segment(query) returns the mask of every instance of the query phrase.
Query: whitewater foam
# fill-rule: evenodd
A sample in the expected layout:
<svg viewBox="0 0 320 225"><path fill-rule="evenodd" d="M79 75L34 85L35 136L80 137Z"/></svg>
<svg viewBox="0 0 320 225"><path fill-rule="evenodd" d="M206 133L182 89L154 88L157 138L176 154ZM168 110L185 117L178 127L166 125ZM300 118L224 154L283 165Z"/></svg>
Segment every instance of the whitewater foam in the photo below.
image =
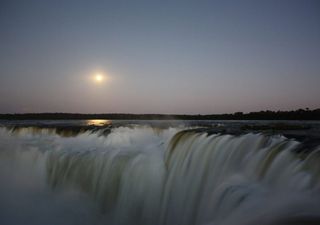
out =
<svg viewBox="0 0 320 225"><path fill-rule="evenodd" d="M36 224L88 224L141 225L191 225L210 224L214 225L289 224L315 224L320 222L320 177L319 148L312 151L295 151L301 148L301 143L292 139L288 139L280 135L267 135L250 133L241 135L215 134L209 135L205 132L175 128L153 128L149 126L122 126L111 129L106 135L103 129L94 132L87 130L74 135L62 136L47 129L34 131L27 129L17 132L0 127L0 154L1 170L0 177L5 183L1 188L0 216L1 224Z"/></svg>

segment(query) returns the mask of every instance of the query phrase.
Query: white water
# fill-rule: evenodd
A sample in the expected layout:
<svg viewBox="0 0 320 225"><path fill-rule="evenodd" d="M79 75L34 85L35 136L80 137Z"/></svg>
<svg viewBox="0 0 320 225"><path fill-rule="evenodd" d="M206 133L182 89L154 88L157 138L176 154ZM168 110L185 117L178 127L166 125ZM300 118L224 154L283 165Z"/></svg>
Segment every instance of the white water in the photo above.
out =
<svg viewBox="0 0 320 225"><path fill-rule="evenodd" d="M301 155L294 152L300 143L280 136L266 136L258 134L248 134L240 136L222 135L214 135L208 136L204 133L180 132L180 128L159 129L143 126L114 128L108 136L103 136L101 130L95 133L85 132L73 137L61 137L51 130L25 128L13 133L4 128L0 128L0 177L2 181L0 189L0 224L62 224L158 225L223 225L320 224L320 152L316 150L307 155Z"/></svg>

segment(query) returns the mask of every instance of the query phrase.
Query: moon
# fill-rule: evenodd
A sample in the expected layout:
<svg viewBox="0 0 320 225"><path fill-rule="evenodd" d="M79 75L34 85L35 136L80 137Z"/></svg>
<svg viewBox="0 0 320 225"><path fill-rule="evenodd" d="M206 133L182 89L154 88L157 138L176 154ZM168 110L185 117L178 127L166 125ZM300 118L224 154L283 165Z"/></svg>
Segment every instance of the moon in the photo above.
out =
<svg viewBox="0 0 320 225"><path fill-rule="evenodd" d="M104 79L105 77L101 74L99 73L94 75L94 79L97 83L101 83Z"/></svg>
<svg viewBox="0 0 320 225"><path fill-rule="evenodd" d="M97 74L95 75L95 79L97 82L101 82L103 79L103 75L101 74Z"/></svg>
<svg viewBox="0 0 320 225"><path fill-rule="evenodd" d="M90 81L95 85L104 85L105 83L109 83L111 77L110 77L109 73L108 73L104 71L94 71L96 72L92 72L89 76Z"/></svg>

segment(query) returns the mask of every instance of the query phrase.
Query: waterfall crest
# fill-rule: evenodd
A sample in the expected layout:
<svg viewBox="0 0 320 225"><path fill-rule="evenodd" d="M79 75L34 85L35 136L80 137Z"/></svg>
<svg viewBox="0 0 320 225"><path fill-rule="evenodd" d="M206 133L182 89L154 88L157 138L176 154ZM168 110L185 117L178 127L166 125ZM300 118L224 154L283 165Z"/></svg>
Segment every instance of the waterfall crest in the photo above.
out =
<svg viewBox="0 0 320 225"><path fill-rule="evenodd" d="M249 133L241 135L215 134L209 135L205 132L198 132L193 130L169 129L153 129L149 127L120 127L111 130L106 136L98 132L84 131L77 135L66 138L51 132L38 132L31 134L26 130L20 134L20 142L15 136L15 146L20 145L30 150L23 150L24 154L32 155L32 163L43 165L36 170L43 170L43 179L52 190L62 191L66 189L75 189L84 193L98 205L100 215L97 224L105 224L130 225L134 224L153 225L218 225L289 224L294 220L298 224L315 224L320 222L320 148L305 152L301 151L302 143L277 135L269 135ZM22 149L15 147L15 158ZM13 138L6 133L8 142ZM34 142L34 134L39 138ZM20 156L19 160L27 159ZM2 159L5 151L1 152ZM5 135L2 129L1 136Z"/></svg>
<svg viewBox="0 0 320 225"><path fill-rule="evenodd" d="M277 204L276 196L280 196L289 193L294 196L309 195L319 191L319 151L316 150L306 156L295 152L301 143L278 136L267 136L260 134L247 134L239 136L227 135L210 135L189 131L181 131L174 135L167 146L153 146L148 150L124 151L120 149L97 152L93 151L82 153L76 152L71 154L63 151L50 154L48 158L47 169L49 182L54 187L58 184L73 184L90 194L100 205L103 211L112 216L111 220L116 224L129 224L136 220L138 224L204 224L211 223L223 224L226 219L244 209L261 200L269 202L268 198L273 198Z"/></svg>

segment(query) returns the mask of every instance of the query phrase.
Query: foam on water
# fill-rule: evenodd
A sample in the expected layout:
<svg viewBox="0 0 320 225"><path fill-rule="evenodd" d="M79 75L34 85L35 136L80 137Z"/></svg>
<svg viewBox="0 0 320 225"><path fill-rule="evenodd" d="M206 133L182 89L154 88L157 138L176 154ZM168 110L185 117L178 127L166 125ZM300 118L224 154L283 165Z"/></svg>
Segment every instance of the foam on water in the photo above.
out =
<svg viewBox="0 0 320 225"><path fill-rule="evenodd" d="M155 225L202 225L305 224L320 224L320 149L307 153L299 154L295 150L301 147L299 142L278 135L268 136L260 134L230 135L209 135L200 132L184 131L180 128L155 128L140 125L131 127L122 126L112 129L107 133L102 129L95 131L83 131L76 135L61 136L49 129L40 129L22 128L19 132L0 128L0 177L2 181L0 189L0 224L68 224Z"/></svg>

